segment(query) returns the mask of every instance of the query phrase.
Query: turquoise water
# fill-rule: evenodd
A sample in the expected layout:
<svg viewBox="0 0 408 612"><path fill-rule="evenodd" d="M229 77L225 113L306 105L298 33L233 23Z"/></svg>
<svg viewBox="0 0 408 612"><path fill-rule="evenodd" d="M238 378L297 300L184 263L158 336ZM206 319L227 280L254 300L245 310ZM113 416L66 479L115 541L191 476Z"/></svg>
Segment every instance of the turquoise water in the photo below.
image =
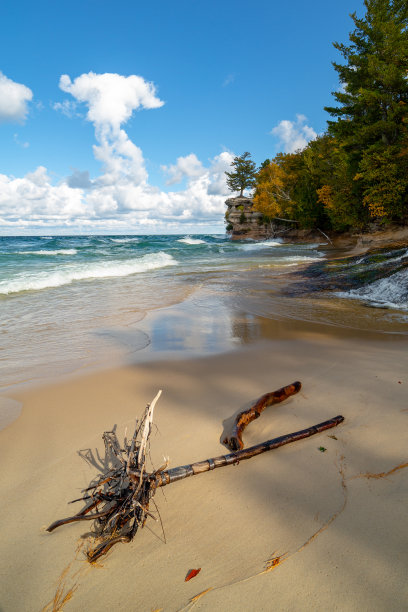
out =
<svg viewBox="0 0 408 612"><path fill-rule="evenodd" d="M275 250L274 255L280 264L289 266L299 262L313 260L322 255L308 246L301 251L282 245L275 241L266 241L262 243L231 242L222 236L93 236L57 237L44 236L42 237L0 237L0 296L9 296L28 291L46 290L84 281L92 281L96 279L109 279L152 272L167 268L169 272L176 272L181 267L182 271L235 265L257 256L261 259L270 256L272 248L279 246L279 251Z"/></svg>
<svg viewBox="0 0 408 612"><path fill-rule="evenodd" d="M0 367L1 387L56 376L88 365L116 363L124 353L134 353L158 342L158 336L173 337L173 345L180 351L187 349L187 334L199 353L228 348L231 342L222 336L220 321L225 328L231 327L225 321L231 308L225 305L225 297L233 295L234 279L263 266L289 270L300 263L318 260L323 255L311 246L289 247L272 240L264 243L232 242L221 235L181 236L142 236L0 237ZM197 303L197 294L204 289L218 295L213 304L201 307L197 306L197 325L206 339L193 341L185 329L193 327L188 315L165 329L159 321L154 329L143 329L143 323L148 313L193 299Z"/></svg>
<svg viewBox="0 0 408 612"><path fill-rule="evenodd" d="M287 287L299 280L293 273L324 260L327 246L316 244L284 244L276 239L262 242L240 241L232 242L223 235L145 236L0 237L0 391L19 384L48 379L86 367L115 365L130 357L146 358L152 353L168 356L204 355L227 350L280 331L264 324L269 320L306 321L340 327L406 333L406 311L366 308L368 290L360 301L353 295L339 295L334 292L288 294Z"/></svg>

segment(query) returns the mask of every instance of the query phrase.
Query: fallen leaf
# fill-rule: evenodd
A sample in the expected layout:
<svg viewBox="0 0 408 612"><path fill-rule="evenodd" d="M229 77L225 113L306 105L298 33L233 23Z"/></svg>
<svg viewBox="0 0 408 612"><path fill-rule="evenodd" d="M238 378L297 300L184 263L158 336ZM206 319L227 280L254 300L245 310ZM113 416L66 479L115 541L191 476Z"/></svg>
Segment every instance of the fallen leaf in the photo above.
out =
<svg viewBox="0 0 408 612"><path fill-rule="evenodd" d="M269 572L279 565L284 561L287 559L287 551L283 554L274 556L267 560L265 570L260 573L264 574Z"/></svg>
<svg viewBox="0 0 408 612"><path fill-rule="evenodd" d="M201 570L201 568L197 568L199 569L193 569L189 570L185 578L185 580L186 582L190 580L196 576Z"/></svg>
<svg viewBox="0 0 408 612"><path fill-rule="evenodd" d="M278 556L273 558L268 561L268 566L266 567L266 571L270 571L280 564L281 560L281 556Z"/></svg>
<svg viewBox="0 0 408 612"><path fill-rule="evenodd" d="M327 449L325 447L321 446L317 449L321 452L325 452Z"/></svg>

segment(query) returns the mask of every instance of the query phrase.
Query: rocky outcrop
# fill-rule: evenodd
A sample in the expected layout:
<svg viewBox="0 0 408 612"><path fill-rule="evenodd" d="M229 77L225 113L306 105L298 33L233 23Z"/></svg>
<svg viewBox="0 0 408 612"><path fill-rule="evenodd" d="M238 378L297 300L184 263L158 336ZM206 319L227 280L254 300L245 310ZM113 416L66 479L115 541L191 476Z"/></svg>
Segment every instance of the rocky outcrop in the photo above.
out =
<svg viewBox="0 0 408 612"><path fill-rule="evenodd" d="M378 248L408 248L408 225L386 225L382 226L373 224L364 231L360 229L356 229L345 232L337 232L331 231L327 234L318 229L298 229L298 226L288 220L276 219L272 222L265 222L263 215L253 208L253 199L242 196L226 199L227 210L225 216L227 234L234 240L246 239L259 240L265 240L271 238L278 238L285 242L293 243L298 242L308 243L312 242L325 243L330 247L349 251L350 255L363 253Z"/></svg>
<svg viewBox="0 0 408 612"><path fill-rule="evenodd" d="M277 238L281 239L285 242L321 242L324 236L319 230L298 229L294 222L277 219L273 221L264 221L263 214L253 209L253 200L243 196L226 199L227 210L225 215L226 223L226 231L232 240L248 239L257 240L264 240L272 238Z"/></svg>
<svg viewBox="0 0 408 612"><path fill-rule="evenodd" d="M245 239L263 240L269 238L273 235L273 231L269 224L264 224L263 215L253 209L253 200L243 196L239 196L234 198L230 198L226 200L227 210L225 215L226 221L226 229L232 240Z"/></svg>

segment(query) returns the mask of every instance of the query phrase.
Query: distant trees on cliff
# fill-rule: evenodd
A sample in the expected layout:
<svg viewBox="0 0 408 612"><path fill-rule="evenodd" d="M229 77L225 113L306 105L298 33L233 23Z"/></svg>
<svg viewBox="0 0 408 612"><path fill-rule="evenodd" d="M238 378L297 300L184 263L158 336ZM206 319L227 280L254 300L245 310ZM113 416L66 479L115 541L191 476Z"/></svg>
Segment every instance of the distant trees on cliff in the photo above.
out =
<svg viewBox="0 0 408 612"><path fill-rule="evenodd" d="M283 217L298 220L301 227L318 227L344 230L350 227L362 227L371 220L387 222L393 221L408 222L408 4L406 0L365 0L366 14L361 20L354 12L351 16L356 27L349 35L350 44L334 43L344 58L344 64L333 64L339 76L341 90L333 94L338 105L324 109L334 118L328 122L327 133L310 142L305 149L289 154L278 154L274 159L265 161L257 172L255 183L254 205L266 218Z"/></svg>

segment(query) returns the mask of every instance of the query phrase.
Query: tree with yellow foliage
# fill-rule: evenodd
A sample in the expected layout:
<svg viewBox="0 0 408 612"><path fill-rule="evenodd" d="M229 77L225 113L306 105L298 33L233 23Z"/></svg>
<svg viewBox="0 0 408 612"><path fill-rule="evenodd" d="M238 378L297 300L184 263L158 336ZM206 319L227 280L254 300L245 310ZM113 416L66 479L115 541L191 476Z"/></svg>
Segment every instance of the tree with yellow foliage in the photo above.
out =
<svg viewBox="0 0 408 612"><path fill-rule="evenodd" d="M291 198L288 186L288 176L282 168L276 163L272 161L262 166L257 175L254 199L254 209L262 213L265 219L269 220L278 217L290 216L294 204Z"/></svg>

